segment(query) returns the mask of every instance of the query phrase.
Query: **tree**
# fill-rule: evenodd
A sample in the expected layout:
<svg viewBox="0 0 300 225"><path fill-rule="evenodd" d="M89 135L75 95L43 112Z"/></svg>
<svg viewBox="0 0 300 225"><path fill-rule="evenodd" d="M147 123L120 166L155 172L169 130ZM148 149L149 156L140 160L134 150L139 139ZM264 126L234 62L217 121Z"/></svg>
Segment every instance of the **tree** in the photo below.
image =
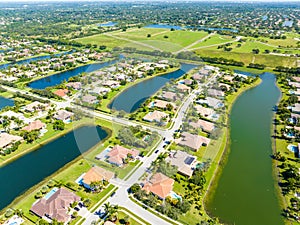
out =
<svg viewBox="0 0 300 225"><path fill-rule="evenodd" d="M56 130L64 130L65 126L64 122L60 120L56 120L53 124L53 129Z"/></svg>
<svg viewBox="0 0 300 225"><path fill-rule="evenodd" d="M150 38L151 36L151 34L147 34L147 38Z"/></svg>
<svg viewBox="0 0 300 225"><path fill-rule="evenodd" d="M133 193L137 193L141 188L139 184L137 183L133 184L130 188L130 192Z"/></svg>
<svg viewBox="0 0 300 225"><path fill-rule="evenodd" d="M193 175L190 180L191 182L192 183L198 186L202 189L205 183L206 183L206 179L202 171L198 170L197 170L195 171L194 171Z"/></svg>
<svg viewBox="0 0 300 225"><path fill-rule="evenodd" d="M29 133L29 131L25 131L22 133L23 139L27 141L27 143L31 143L37 139L38 139L40 133L38 132L40 131L35 130L34 131L30 131Z"/></svg>
<svg viewBox="0 0 300 225"><path fill-rule="evenodd" d="M91 190L95 191L96 192L101 191L103 188L103 182L101 181L94 181L90 183L90 186Z"/></svg>
<svg viewBox="0 0 300 225"><path fill-rule="evenodd" d="M157 171L162 173L169 177L171 177L175 175L177 173L178 167L176 166L171 165L170 163L165 161L161 161L158 166L158 170Z"/></svg>

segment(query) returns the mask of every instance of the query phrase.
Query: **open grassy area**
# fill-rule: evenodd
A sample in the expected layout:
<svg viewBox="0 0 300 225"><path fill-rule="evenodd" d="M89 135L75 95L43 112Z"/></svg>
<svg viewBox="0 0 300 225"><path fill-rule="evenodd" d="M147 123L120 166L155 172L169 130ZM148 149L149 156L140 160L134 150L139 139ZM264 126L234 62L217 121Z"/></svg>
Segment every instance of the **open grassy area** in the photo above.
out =
<svg viewBox="0 0 300 225"><path fill-rule="evenodd" d="M98 46L103 45L107 46L108 48L121 47L127 44L129 42L122 40L114 39L110 37L106 36L102 34L96 34L98 35L89 36L82 38L75 39L75 41L78 41L79 43L86 44L97 44Z"/></svg>
<svg viewBox="0 0 300 225"><path fill-rule="evenodd" d="M204 41L197 44L192 47L192 48L196 48L200 47L213 45L220 44L220 45L227 42L235 40L230 36L221 35L217 34L214 34L214 35L205 40Z"/></svg>
<svg viewBox="0 0 300 225"><path fill-rule="evenodd" d="M232 59L237 61L242 62L247 66L251 63L265 64L267 67L271 68L275 68L276 66L295 67L297 64L297 58L293 57L288 57L276 55L262 54L244 53L232 52L228 52L221 50L223 49L218 50L214 48L207 48L205 49L199 49L195 51L198 55L206 57L222 57L228 59Z"/></svg>

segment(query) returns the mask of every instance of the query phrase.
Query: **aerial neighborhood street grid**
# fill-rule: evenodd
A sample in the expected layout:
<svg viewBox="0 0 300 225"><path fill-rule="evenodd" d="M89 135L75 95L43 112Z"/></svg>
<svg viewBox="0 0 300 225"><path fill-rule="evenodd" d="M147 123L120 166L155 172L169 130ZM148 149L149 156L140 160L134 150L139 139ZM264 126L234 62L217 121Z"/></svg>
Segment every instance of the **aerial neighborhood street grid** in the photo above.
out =
<svg viewBox="0 0 300 225"><path fill-rule="evenodd" d="M0 0L0 225L68 225L298 225L300 221L300 0L258 0L250 1L212 0L173 0L169 1L133 0L122 1L104 0Z"/></svg>

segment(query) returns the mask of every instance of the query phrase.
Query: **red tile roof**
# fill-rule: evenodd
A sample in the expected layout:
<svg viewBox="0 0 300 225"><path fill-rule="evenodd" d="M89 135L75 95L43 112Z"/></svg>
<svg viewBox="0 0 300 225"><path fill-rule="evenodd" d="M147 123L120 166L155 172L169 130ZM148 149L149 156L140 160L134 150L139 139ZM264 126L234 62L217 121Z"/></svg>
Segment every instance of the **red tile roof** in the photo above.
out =
<svg viewBox="0 0 300 225"><path fill-rule="evenodd" d="M174 180L168 177L161 173L155 173L150 180L144 184L143 190L144 190L149 193L150 192L151 192L156 195L162 199L164 199L169 195L173 188Z"/></svg>
<svg viewBox="0 0 300 225"><path fill-rule="evenodd" d="M68 209L73 202L78 202L80 199L80 197L71 192L66 189L62 188L60 188L48 199L43 198L39 200L31 207L30 211L41 217L46 216L46 215L52 219L55 219L60 222L65 222L69 221L70 217L70 215L68 215Z"/></svg>

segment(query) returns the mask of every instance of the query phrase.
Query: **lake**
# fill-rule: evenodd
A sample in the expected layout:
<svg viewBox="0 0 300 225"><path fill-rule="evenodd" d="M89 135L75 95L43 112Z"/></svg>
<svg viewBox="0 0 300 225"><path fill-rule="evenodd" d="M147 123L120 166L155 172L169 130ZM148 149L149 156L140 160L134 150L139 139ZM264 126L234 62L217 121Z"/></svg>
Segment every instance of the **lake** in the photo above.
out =
<svg viewBox="0 0 300 225"><path fill-rule="evenodd" d="M110 22L99 24L100 27L113 27L117 25L118 23L110 21Z"/></svg>
<svg viewBox="0 0 300 225"><path fill-rule="evenodd" d="M136 110L150 97L166 84L168 82L172 79L176 79L182 76L189 71L197 66L195 65L182 63L180 69L160 76L156 76L140 82L125 90L118 95L111 103L108 107L119 111L122 110L128 113L134 112Z"/></svg>
<svg viewBox="0 0 300 225"><path fill-rule="evenodd" d="M44 89L48 87L55 86L70 78L78 75L82 73L89 73L100 69L114 64L119 60L111 60L113 61L106 62L89 64L77 67L73 69L58 73L49 76L33 81L28 84L28 87L36 89Z"/></svg>
<svg viewBox="0 0 300 225"><path fill-rule="evenodd" d="M6 98L0 96L0 110L5 107L8 106L14 106L14 100Z"/></svg>
<svg viewBox="0 0 300 225"><path fill-rule="evenodd" d="M94 146L108 136L107 132L98 126L83 126L47 144L41 146L38 150L31 152L16 160L0 168L1 185L0 186L1 199L0 204L0 210L7 206L9 204L17 197L33 186L37 184L47 177L55 172L71 161L78 157L81 153L85 152Z"/></svg>
<svg viewBox="0 0 300 225"><path fill-rule="evenodd" d="M276 182L273 177L271 153L272 155L271 125L274 114L272 109L278 102L280 95L280 91L275 84L275 75L270 73L265 73L261 75L262 83L258 86L243 93L234 104L230 116L230 150L227 161L223 169L215 191L208 202L206 207L212 216L216 216L223 222L227 224L244 225L283 225L283 221L279 204L279 200L275 188Z"/></svg>
<svg viewBox="0 0 300 225"><path fill-rule="evenodd" d="M151 24L144 27L145 28L154 28L165 29L169 29L173 28L175 30L182 30L182 27L174 25L164 24Z"/></svg>
<svg viewBox="0 0 300 225"><path fill-rule="evenodd" d="M10 66L13 66L15 64L19 65L24 64L30 63L30 62L42 60L49 59L53 56L58 57L64 54L69 54L73 52L71 51L67 51L69 52L64 52L51 55L46 55L34 57L26 59L21 60L14 62L12 62L0 65L0 69L5 69Z"/></svg>

